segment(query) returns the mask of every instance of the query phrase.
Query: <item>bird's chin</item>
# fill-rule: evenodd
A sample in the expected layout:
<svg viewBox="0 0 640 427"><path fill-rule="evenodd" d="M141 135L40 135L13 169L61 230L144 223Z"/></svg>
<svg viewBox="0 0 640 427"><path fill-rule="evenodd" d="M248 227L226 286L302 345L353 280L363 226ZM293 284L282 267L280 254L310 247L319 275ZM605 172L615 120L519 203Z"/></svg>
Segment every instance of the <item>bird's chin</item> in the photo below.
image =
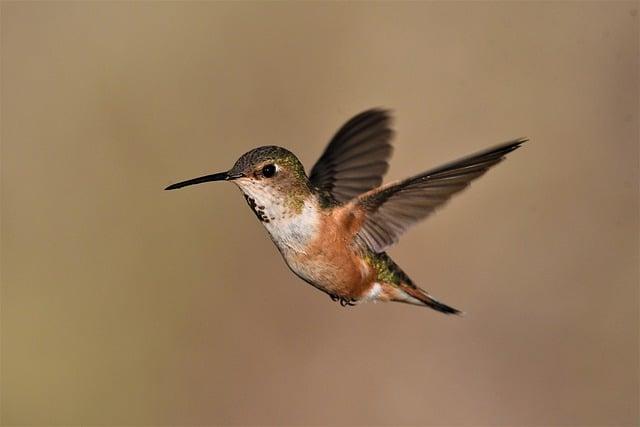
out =
<svg viewBox="0 0 640 427"><path fill-rule="evenodd" d="M239 188L244 191L245 189L249 189L251 187L251 183L249 179L245 177L241 177L230 181L234 184Z"/></svg>
<svg viewBox="0 0 640 427"><path fill-rule="evenodd" d="M258 186L248 178L239 178L232 181L232 183L238 187L245 195L250 197L254 197L255 193L260 193Z"/></svg>

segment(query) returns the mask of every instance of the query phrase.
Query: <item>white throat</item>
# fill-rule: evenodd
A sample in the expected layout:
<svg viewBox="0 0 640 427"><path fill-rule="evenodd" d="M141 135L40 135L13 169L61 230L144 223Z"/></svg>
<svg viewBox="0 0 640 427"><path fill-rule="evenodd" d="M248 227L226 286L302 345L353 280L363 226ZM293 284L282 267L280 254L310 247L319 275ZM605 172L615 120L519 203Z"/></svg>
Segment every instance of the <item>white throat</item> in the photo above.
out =
<svg viewBox="0 0 640 427"><path fill-rule="evenodd" d="M292 251L299 253L304 253L308 245L317 235L319 224L319 214L316 206L311 200L307 200L304 204L299 213L289 213L263 223L265 227L270 234L274 242L283 254Z"/></svg>
<svg viewBox="0 0 640 427"><path fill-rule="evenodd" d="M303 253L311 240L316 237L319 227L319 216L318 203L315 197L309 197L301 207L292 207L282 198L277 197L272 190L262 185L253 183L249 186L240 186L249 205L268 231L272 239L281 252L286 256L292 252Z"/></svg>

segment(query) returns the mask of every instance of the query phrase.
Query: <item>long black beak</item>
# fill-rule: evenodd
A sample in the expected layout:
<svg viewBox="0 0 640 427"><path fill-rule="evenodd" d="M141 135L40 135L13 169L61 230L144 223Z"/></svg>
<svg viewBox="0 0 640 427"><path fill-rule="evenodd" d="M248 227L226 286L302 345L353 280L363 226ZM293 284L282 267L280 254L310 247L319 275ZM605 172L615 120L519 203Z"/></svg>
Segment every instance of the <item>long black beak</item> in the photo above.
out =
<svg viewBox="0 0 640 427"><path fill-rule="evenodd" d="M218 173L204 176L176 183L169 186L164 189L167 190L171 190L178 189L183 187L206 182L228 180L232 180L243 176L239 174L233 175L228 172L221 172L223 173Z"/></svg>

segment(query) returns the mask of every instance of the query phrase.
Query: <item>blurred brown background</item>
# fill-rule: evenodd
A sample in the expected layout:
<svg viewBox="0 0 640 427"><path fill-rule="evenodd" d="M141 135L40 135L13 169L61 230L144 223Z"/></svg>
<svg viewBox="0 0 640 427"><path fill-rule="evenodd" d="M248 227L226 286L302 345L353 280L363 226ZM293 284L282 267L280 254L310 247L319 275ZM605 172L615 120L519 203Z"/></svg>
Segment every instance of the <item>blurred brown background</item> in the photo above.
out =
<svg viewBox="0 0 640 427"><path fill-rule="evenodd" d="M638 422L638 3L114 3L2 3L2 424L121 424L542 425L630 425ZM533 140L428 221L413 229L391 253L415 281L446 302L467 311L467 318L447 317L426 309L389 304L344 309L292 275L237 190L227 183L164 193L167 183L229 168L240 154L258 145L278 144L292 149L310 168L335 130L352 115L374 105L394 108L398 135L389 179L399 178L514 137L529 136Z"/></svg>

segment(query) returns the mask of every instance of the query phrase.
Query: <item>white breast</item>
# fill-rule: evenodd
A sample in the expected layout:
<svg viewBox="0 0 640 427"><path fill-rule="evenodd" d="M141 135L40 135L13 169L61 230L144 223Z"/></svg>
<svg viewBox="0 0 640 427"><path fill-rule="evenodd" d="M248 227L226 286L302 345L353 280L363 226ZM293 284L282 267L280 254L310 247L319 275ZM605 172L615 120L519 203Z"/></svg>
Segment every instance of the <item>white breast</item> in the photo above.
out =
<svg viewBox="0 0 640 427"><path fill-rule="evenodd" d="M270 234L274 242L286 258L292 251L298 253L304 253L306 247L317 235L319 224L319 214L316 206L312 199L305 202L300 213L297 214L274 212L269 222L263 222L264 226Z"/></svg>
<svg viewBox="0 0 640 427"><path fill-rule="evenodd" d="M312 263L304 262L305 258L298 257L305 254L309 245L318 235L320 224L320 216L317 199L310 197L303 204L301 209L290 205L284 197L274 192L262 182L242 181L238 179L237 183L247 198L249 204L268 232L281 253L287 264L296 274L311 283L316 283L316 274L309 269L313 267Z"/></svg>
<svg viewBox="0 0 640 427"><path fill-rule="evenodd" d="M235 182L244 194L250 206L261 221L271 236L274 242L283 253L290 250L301 251L316 234L319 223L319 216L317 202L314 197L310 197L304 203L301 209L295 209L279 194L265 184L259 181L243 181L239 180Z"/></svg>

